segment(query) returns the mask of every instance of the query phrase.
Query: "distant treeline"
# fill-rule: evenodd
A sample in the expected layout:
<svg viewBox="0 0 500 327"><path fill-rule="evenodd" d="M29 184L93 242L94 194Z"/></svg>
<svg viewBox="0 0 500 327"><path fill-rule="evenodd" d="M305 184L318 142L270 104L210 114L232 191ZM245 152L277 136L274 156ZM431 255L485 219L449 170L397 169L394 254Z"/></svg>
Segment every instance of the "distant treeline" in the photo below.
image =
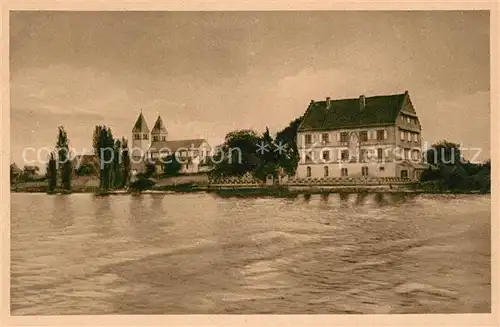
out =
<svg viewBox="0 0 500 327"><path fill-rule="evenodd" d="M425 154L425 161L432 166L428 170L424 171L421 177L421 187L436 190L465 191L476 190L485 193L489 193L491 186L491 161L489 160L483 163L474 163L464 160L458 144L446 141L441 141L433 145Z"/></svg>

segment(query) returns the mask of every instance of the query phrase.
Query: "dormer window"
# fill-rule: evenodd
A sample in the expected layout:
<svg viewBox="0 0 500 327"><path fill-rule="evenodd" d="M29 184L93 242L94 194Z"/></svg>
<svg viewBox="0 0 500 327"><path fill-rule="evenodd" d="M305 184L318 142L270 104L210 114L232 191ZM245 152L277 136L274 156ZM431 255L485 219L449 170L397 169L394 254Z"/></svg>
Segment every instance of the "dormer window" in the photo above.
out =
<svg viewBox="0 0 500 327"><path fill-rule="evenodd" d="M324 144L328 144L330 142L329 139L329 134L327 133L323 133L322 136L322 143Z"/></svg>
<svg viewBox="0 0 500 327"><path fill-rule="evenodd" d="M366 131L361 131L360 134L360 140L363 141L368 141L368 132Z"/></svg>

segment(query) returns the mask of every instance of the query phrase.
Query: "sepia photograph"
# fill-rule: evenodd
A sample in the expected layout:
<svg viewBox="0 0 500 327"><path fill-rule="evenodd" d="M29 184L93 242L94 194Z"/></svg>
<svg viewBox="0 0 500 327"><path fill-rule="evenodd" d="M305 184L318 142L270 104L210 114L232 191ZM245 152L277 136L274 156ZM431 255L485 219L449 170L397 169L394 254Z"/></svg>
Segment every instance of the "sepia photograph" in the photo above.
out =
<svg viewBox="0 0 500 327"><path fill-rule="evenodd" d="M153 11L14 10L9 12L9 106L10 146L9 207L10 241L9 304L10 316L252 314L303 314L342 315L395 314L492 314L492 178L490 10L417 10Z"/></svg>

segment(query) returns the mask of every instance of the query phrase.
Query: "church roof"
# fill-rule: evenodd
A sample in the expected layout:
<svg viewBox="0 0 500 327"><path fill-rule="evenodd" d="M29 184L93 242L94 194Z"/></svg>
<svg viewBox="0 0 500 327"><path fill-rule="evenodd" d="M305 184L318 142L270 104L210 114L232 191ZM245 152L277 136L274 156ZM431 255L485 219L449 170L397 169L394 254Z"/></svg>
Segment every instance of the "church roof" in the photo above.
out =
<svg viewBox="0 0 500 327"><path fill-rule="evenodd" d="M174 153L180 149L184 149L188 150L194 148L199 148L207 140L203 139L188 139L184 140L179 140L163 141L153 142L149 150L149 151L154 152L165 152Z"/></svg>
<svg viewBox="0 0 500 327"><path fill-rule="evenodd" d="M140 115L139 115L135 124L132 131L134 133L138 132L149 133L149 129L147 125L146 121L141 111Z"/></svg>
<svg viewBox="0 0 500 327"><path fill-rule="evenodd" d="M320 101L311 101L310 105L305 114L298 131L324 130L332 130L346 128L356 128L368 126L395 124L397 117L405 102L408 92L401 94L388 95L368 97L363 96L358 98ZM364 105L361 103L364 99Z"/></svg>
<svg viewBox="0 0 500 327"><path fill-rule="evenodd" d="M161 117L162 116L158 116L157 120L156 121L152 130L152 133L167 133L167 130L165 126Z"/></svg>

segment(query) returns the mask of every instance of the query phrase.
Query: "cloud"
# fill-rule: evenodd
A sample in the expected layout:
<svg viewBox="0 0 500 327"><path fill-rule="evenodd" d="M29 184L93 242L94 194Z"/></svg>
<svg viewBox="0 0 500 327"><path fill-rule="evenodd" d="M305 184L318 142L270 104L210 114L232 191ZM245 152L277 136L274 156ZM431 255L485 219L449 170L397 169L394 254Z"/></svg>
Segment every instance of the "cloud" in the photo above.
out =
<svg viewBox="0 0 500 327"><path fill-rule="evenodd" d="M469 149L481 149L480 160L484 160L490 157L490 92L478 92L471 94L461 94L437 100L423 98L417 102L419 103L421 120L423 127L423 138L430 143L445 139L460 144ZM464 155L469 158L476 152L473 150L464 151Z"/></svg>

